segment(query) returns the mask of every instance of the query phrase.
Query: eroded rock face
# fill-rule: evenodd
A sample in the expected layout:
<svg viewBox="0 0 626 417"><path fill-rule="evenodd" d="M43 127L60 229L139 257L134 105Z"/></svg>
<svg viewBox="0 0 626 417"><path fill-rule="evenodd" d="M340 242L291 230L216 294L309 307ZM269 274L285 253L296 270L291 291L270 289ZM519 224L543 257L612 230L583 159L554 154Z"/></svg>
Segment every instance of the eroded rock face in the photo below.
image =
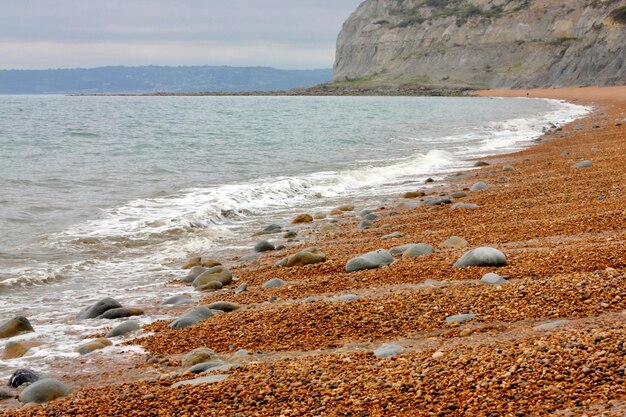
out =
<svg viewBox="0 0 626 417"><path fill-rule="evenodd" d="M495 2L480 0L466 0L430 7L434 2L386 0L367 0L360 5L344 24L338 39L333 81L360 80L397 84L410 83L435 86L508 88L557 87L568 85L609 85L626 83L626 32L625 25L610 17L612 11L626 4L623 0L615 2L594 2L591 6L588 0L542 0L527 2L523 0L506 0Z"/></svg>

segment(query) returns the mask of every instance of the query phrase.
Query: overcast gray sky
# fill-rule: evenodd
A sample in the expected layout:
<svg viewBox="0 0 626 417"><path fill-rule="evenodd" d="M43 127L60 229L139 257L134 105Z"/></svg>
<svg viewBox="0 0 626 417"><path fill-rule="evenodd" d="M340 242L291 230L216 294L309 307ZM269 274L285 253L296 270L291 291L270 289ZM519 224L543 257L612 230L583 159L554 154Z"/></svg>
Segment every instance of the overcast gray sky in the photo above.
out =
<svg viewBox="0 0 626 417"><path fill-rule="evenodd" d="M0 11L0 69L26 69L92 67L108 65L198 65L267 66L298 69L331 67L333 63L336 37L344 21L363 0L2 0Z"/></svg>

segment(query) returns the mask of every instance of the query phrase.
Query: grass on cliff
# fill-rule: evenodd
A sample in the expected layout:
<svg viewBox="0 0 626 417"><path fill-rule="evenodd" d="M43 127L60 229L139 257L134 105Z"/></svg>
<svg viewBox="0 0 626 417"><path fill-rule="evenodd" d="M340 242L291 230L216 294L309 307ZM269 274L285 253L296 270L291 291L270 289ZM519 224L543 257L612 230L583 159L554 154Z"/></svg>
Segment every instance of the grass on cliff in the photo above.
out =
<svg viewBox="0 0 626 417"><path fill-rule="evenodd" d="M623 6L616 9L611 12L611 16L614 21L624 24L626 24L626 6Z"/></svg>

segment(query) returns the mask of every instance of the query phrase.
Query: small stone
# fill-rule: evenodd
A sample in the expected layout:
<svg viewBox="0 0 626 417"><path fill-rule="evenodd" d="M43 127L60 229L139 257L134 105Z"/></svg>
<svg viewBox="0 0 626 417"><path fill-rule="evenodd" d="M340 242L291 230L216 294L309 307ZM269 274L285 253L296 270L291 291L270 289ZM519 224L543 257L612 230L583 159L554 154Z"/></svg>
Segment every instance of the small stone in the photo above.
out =
<svg viewBox="0 0 626 417"><path fill-rule="evenodd" d="M364 220L372 222L377 220L380 218L374 213L370 213L364 216Z"/></svg>
<svg viewBox="0 0 626 417"><path fill-rule="evenodd" d="M347 263L345 268L346 272L353 272L368 269L373 269L385 265L390 265L393 261L393 257L389 251L380 248L379 250L370 252L352 259Z"/></svg>
<svg viewBox="0 0 626 417"><path fill-rule="evenodd" d="M573 165L573 168L587 168L592 166L592 161L590 160L586 160L577 163Z"/></svg>
<svg viewBox="0 0 626 417"><path fill-rule="evenodd" d="M175 388L183 386L193 386L201 384L207 384L219 382L228 378L230 376L226 374L217 374L215 375L211 375L206 377L189 380L184 381L180 381L172 385L171 388Z"/></svg>
<svg viewBox="0 0 626 417"><path fill-rule="evenodd" d="M445 320L447 324L456 323L460 324L466 321L472 320L476 318L476 314L461 314L459 315L447 316Z"/></svg>
<svg viewBox="0 0 626 417"><path fill-rule="evenodd" d="M540 331L548 331L553 330L563 325L568 323L570 321L569 320L562 320L558 320L544 323L540 325L534 327L533 330Z"/></svg>
<svg viewBox="0 0 626 417"><path fill-rule="evenodd" d="M413 258L429 254L435 253L434 249L431 245L423 243L413 244L408 247L402 254L402 258L406 259L407 258Z"/></svg>
<svg viewBox="0 0 626 417"><path fill-rule="evenodd" d="M118 308L110 309L105 312L101 315L96 318L103 319L115 319L141 315L145 314L143 310L135 308L127 308L121 307L123 308Z"/></svg>
<svg viewBox="0 0 626 417"><path fill-rule="evenodd" d="M490 166L491 164L485 161L477 161L474 165L474 167L481 167Z"/></svg>
<svg viewBox="0 0 626 417"><path fill-rule="evenodd" d="M208 307L204 306L198 306L192 310L188 311L172 322L169 325L170 328L177 329L188 327L213 316L214 314Z"/></svg>
<svg viewBox="0 0 626 417"><path fill-rule="evenodd" d="M486 266L499 267L507 265L506 257L502 252L494 248L488 247L479 247L464 254L452 267L459 268L473 266Z"/></svg>
<svg viewBox="0 0 626 417"><path fill-rule="evenodd" d="M321 220L326 218L327 217L327 213L325 212L317 212L313 214L314 219Z"/></svg>
<svg viewBox="0 0 626 417"><path fill-rule="evenodd" d="M436 181L432 178L427 178L425 181L425 183L432 183Z"/></svg>
<svg viewBox="0 0 626 417"><path fill-rule="evenodd" d="M295 254L289 256L279 261L274 264L276 266L289 267L301 265L305 265L318 263L326 261L326 255L315 247L311 247L303 250Z"/></svg>
<svg viewBox="0 0 626 417"><path fill-rule="evenodd" d="M440 351L436 351L438 352L433 353L431 357L432 357L433 360L438 360L445 356L444 352Z"/></svg>
<svg viewBox="0 0 626 417"><path fill-rule="evenodd" d="M425 201L424 204L428 206L439 206L453 203L450 199L446 198L433 198Z"/></svg>
<svg viewBox="0 0 626 417"><path fill-rule="evenodd" d="M262 240L257 243L256 243L254 247L254 251L258 253L267 251L271 251L275 250L275 246L268 241L266 240Z"/></svg>
<svg viewBox="0 0 626 417"><path fill-rule="evenodd" d="M383 358L388 358L399 355L404 351L404 348L401 346L393 344L384 344L378 348L373 352L376 357L380 359Z"/></svg>
<svg viewBox="0 0 626 417"><path fill-rule="evenodd" d="M169 298L161 304L164 305L184 305L193 303L193 299L191 295L189 294L180 294L182 295L177 295Z"/></svg>
<svg viewBox="0 0 626 417"><path fill-rule="evenodd" d="M233 276L229 269L225 267L220 265L208 269L197 277L193 282L193 287L198 288L204 286L211 282L215 281L219 281L223 285L227 285L231 283L233 279Z"/></svg>
<svg viewBox="0 0 626 417"><path fill-rule="evenodd" d="M456 203L451 206L451 209L474 209L479 208L479 205L475 204L465 203L458 202L460 203Z"/></svg>
<svg viewBox="0 0 626 417"><path fill-rule="evenodd" d="M513 171L513 167L510 165L504 165L503 167L503 171L506 172L508 172Z"/></svg>
<svg viewBox="0 0 626 417"><path fill-rule="evenodd" d="M202 260L201 266L207 268L211 268L217 266L222 265L221 262L215 260L209 259L205 260Z"/></svg>
<svg viewBox="0 0 626 417"><path fill-rule="evenodd" d="M342 212L345 212L354 211L354 206L352 205L342 205L336 208L336 210L338 210Z"/></svg>
<svg viewBox="0 0 626 417"><path fill-rule="evenodd" d="M297 237L297 232L295 231L287 231L283 236L283 238L287 239L291 239Z"/></svg>
<svg viewBox="0 0 626 417"><path fill-rule="evenodd" d="M190 269L190 270L188 274L182 279L183 282L187 283L191 283L201 274L203 273L208 269L202 266L195 266Z"/></svg>
<svg viewBox="0 0 626 417"><path fill-rule="evenodd" d="M245 283L243 283L239 285L235 291L235 294L240 294L246 291L247 291L247 284Z"/></svg>
<svg viewBox="0 0 626 417"><path fill-rule="evenodd" d="M201 266L202 260L201 262L201 257L197 256L199 257L194 257L188 260L182 265L181 269L190 269L195 266Z"/></svg>
<svg viewBox="0 0 626 417"><path fill-rule="evenodd" d="M263 288L274 288L281 287L287 285L287 282L279 278L273 278L263 284Z"/></svg>
<svg viewBox="0 0 626 417"><path fill-rule="evenodd" d="M381 237L382 240L394 239L403 237L404 236L402 233L398 232L393 232L395 233L388 234Z"/></svg>
<svg viewBox="0 0 626 417"><path fill-rule="evenodd" d="M485 182L481 181L480 181L478 182L477 182L470 187L470 191L479 191L488 189L489 187Z"/></svg>
<svg viewBox="0 0 626 417"><path fill-rule="evenodd" d="M81 355L85 355L112 345L111 341L105 338L100 338L93 341L81 345L74 350Z"/></svg>
<svg viewBox="0 0 626 417"><path fill-rule="evenodd" d="M459 191L460 192L455 192L449 195L449 198L456 199L467 197L467 195L465 192Z"/></svg>
<svg viewBox="0 0 626 417"><path fill-rule="evenodd" d="M231 312L237 310L241 308L241 306L237 304L225 301L219 301L209 304L207 307L212 310L218 310L226 312Z"/></svg>
<svg viewBox="0 0 626 417"><path fill-rule="evenodd" d="M406 192L403 196L403 198L410 199L412 199L422 197L426 195L423 191L416 191L414 192Z"/></svg>
<svg viewBox="0 0 626 417"><path fill-rule="evenodd" d="M480 282L487 285L499 285L503 284L507 282L507 280L497 274L493 273L487 273L481 278Z"/></svg>
<svg viewBox="0 0 626 417"><path fill-rule="evenodd" d="M464 329L459 333L459 337L468 337L473 334L473 330L471 329Z"/></svg>
<svg viewBox="0 0 626 417"><path fill-rule="evenodd" d="M126 334L140 329L140 325L139 322L133 320L129 320L120 324L112 329L105 337L109 338L121 336Z"/></svg>
<svg viewBox="0 0 626 417"><path fill-rule="evenodd" d="M456 236L453 236L448 239L444 241L439 244L439 247L444 248L463 248L469 246L469 243L464 239L460 237Z"/></svg>
<svg viewBox="0 0 626 417"><path fill-rule="evenodd" d="M109 297L100 300L91 306L84 309L78 313L77 318L78 320L96 318L111 309L118 308L122 308L121 304L115 300Z"/></svg>
<svg viewBox="0 0 626 417"><path fill-rule="evenodd" d="M408 200L402 202L396 206L396 209L401 210L411 210L416 208L420 206L420 203L415 201Z"/></svg>
<svg viewBox="0 0 626 417"><path fill-rule="evenodd" d="M292 221L292 224L309 223L313 222L313 218L311 215L307 214L299 214L301 215L297 215Z"/></svg>
<svg viewBox="0 0 626 417"><path fill-rule="evenodd" d="M225 371L230 369L230 365L226 364L219 360L212 360L205 362L199 363L190 367L188 371L193 374L198 374L204 372L216 370Z"/></svg>
<svg viewBox="0 0 626 417"><path fill-rule="evenodd" d="M570 151L569 150L565 150L559 155L566 157L564 156L568 156L570 155Z"/></svg>
<svg viewBox="0 0 626 417"><path fill-rule="evenodd" d="M223 284L219 281L210 281L203 285L197 287L197 291L204 292L209 292L218 290L222 288L223 288Z"/></svg>
<svg viewBox="0 0 626 417"><path fill-rule="evenodd" d="M185 368L189 368L197 364L210 361L217 358L216 353L212 350L208 348L198 348L193 350L188 353L182 358L181 365Z"/></svg>
<svg viewBox="0 0 626 417"><path fill-rule="evenodd" d="M234 354L234 355L239 356L248 356L249 354L248 350L244 349L238 349Z"/></svg>

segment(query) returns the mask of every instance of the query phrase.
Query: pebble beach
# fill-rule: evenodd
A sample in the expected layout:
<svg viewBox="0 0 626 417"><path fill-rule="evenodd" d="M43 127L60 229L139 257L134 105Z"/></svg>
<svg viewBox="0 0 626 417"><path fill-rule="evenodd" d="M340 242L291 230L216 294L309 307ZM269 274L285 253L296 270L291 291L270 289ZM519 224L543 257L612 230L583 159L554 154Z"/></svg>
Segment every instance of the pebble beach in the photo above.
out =
<svg viewBox="0 0 626 417"><path fill-rule="evenodd" d="M0 416L583 416L626 416L626 108L626 87L515 91L483 91L479 95L554 98L594 107L589 116L548 132L525 150L476 160L476 168L421 187L415 186L383 206L347 205L326 213L305 213L257 238L266 241L250 259L214 259L210 253L190 260L173 283L182 294L193 292L192 282L203 289L200 304L182 304L167 311L179 324L166 319L150 323L118 345L118 358L103 355L109 348L105 333L91 336L80 359L59 360L47 375L69 389L61 398L41 405L21 404L13 397L24 394L26 388L1 388ZM110 306L111 314L135 315L130 307ZM139 306L147 312L159 311L157 305Z"/></svg>

